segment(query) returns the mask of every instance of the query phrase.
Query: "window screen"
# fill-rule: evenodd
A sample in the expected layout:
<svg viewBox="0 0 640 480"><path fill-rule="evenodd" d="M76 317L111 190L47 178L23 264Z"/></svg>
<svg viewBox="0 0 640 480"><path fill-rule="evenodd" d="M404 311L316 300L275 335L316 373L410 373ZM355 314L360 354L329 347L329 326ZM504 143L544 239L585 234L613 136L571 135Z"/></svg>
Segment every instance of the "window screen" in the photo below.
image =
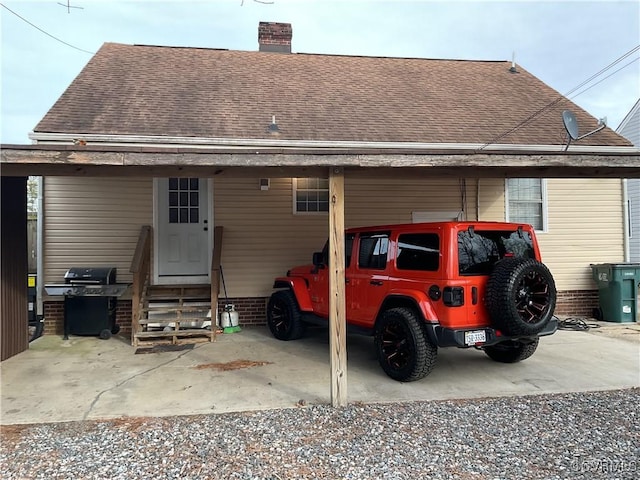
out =
<svg viewBox="0 0 640 480"><path fill-rule="evenodd" d="M524 223L531 224L537 230L544 230L544 220L543 216L544 208L544 191L542 179L534 179L516 178L507 180L508 212L508 221L516 223Z"/></svg>
<svg viewBox="0 0 640 480"><path fill-rule="evenodd" d="M304 213L329 212L329 183L328 179L318 178L296 178L294 182L294 209L295 213Z"/></svg>

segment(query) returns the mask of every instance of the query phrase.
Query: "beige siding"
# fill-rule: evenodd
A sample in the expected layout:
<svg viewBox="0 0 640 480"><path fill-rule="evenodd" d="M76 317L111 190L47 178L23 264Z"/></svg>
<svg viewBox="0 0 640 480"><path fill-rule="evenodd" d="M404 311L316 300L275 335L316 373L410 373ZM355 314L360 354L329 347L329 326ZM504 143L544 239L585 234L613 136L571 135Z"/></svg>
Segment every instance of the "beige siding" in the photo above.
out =
<svg viewBox="0 0 640 480"><path fill-rule="evenodd" d="M582 290L595 288L591 278L590 263L620 262L623 258L623 227L621 182L617 179L548 179L547 184L547 198L548 232L538 232L538 237L544 262L548 265L554 276L559 290ZM502 221L505 217L504 193L505 183L504 179L482 179L480 189L480 220Z"/></svg>
<svg viewBox="0 0 640 480"><path fill-rule="evenodd" d="M116 266L119 282L131 282L130 266L141 225L152 224L152 204L153 200L152 179L80 177L46 177L44 195L45 265L45 283L60 283L67 268L74 266Z"/></svg>
<svg viewBox="0 0 640 480"><path fill-rule="evenodd" d="M229 297L269 296L274 276L283 275L289 267L310 262L312 252L322 249L328 230L327 214L293 215L292 180L287 178L272 178L269 191L260 190L257 178L216 178L214 188L215 224L224 226L222 263ZM118 267L118 281L131 282L129 268L141 224L152 224L153 179L50 177L45 181L45 283L60 282L65 271L71 266L112 265ZM555 275L560 290L594 289L588 264L623 260L621 184L619 180L573 180L551 179L547 182L549 230L539 235L544 260ZM345 223L347 227L377 224L411 222L412 211L458 211L462 209L463 197L458 179L359 179L346 175ZM480 184L480 220L504 220L504 179L481 179ZM476 179L466 181L466 219L476 219Z"/></svg>
<svg viewBox="0 0 640 480"><path fill-rule="evenodd" d="M479 185L480 195L479 206L479 219L483 221L505 221L505 179L481 179Z"/></svg>
<svg viewBox="0 0 640 480"><path fill-rule="evenodd" d="M222 262L229 297L268 296L272 291L273 278L284 274L288 268L310 262L312 253L321 249L326 239L328 230L328 216L324 214L293 215L292 179L272 179L269 191L260 191L257 179L215 179L215 224L224 226ZM345 223L347 227L391 223L411 222L411 211L453 211L461 209L462 201L458 179L435 180L393 179L355 179L347 176L345 183ZM471 216L475 216L475 180L467 182L467 205Z"/></svg>
<svg viewBox="0 0 640 480"><path fill-rule="evenodd" d="M617 179L549 179L547 183L548 201L548 231L538 235L543 257L554 275L559 290L595 289L591 274L590 263L618 262L623 260L623 221L621 180Z"/></svg>

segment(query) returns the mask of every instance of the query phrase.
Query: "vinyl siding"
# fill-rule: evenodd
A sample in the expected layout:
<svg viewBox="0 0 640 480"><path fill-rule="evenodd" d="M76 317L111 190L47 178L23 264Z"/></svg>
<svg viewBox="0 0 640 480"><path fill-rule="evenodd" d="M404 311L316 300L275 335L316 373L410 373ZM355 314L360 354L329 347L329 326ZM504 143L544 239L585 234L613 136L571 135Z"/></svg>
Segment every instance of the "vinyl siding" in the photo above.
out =
<svg viewBox="0 0 640 480"><path fill-rule="evenodd" d="M141 225L152 224L152 209L153 195L151 178L50 177L46 177L44 191L45 283L61 283L66 270L73 266L115 266L117 270L117 282L128 283L133 280L129 270Z"/></svg>
<svg viewBox="0 0 640 480"><path fill-rule="evenodd" d="M479 197L479 220L486 221L505 221L505 179L481 179L479 185L480 194Z"/></svg>
<svg viewBox="0 0 640 480"><path fill-rule="evenodd" d="M640 179L629 179L628 184L629 218L631 234L629 238L629 250L631 262L640 262ZM628 115L623 121L617 132L625 137L636 146L640 148L640 100L632 109Z"/></svg>
<svg viewBox="0 0 640 480"><path fill-rule="evenodd" d="M629 240L629 245L630 261L638 263L640 262L640 179L628 179L628 186L629 216L631 234Z"/></svg>
<svg viewBox="0 0 640 480"><path fill-rule="evenodd" d="M328 216L324 214L293 214L292 181L286 178L272 178L269 191L260 191L257 178L216 180L214 191L215 223L224 227L222 262L229 297L266 296L271 294L274 277L284 275L287 269L297 265L311 263L312 252L321 250L328 235ZM385 179L355 179L347 177L345 181L345 227L391 223L410 223L412 211L427 211L460 210L462 203L458 179L439 180ZM475 213L475 181L469 181L467 185L468 210Z"/></svg>
<svg viewBox="0 0 640 480"><path fill-rule="evenodd" d="M581 290L594 289L591 273L590 264L599 263L620 262L623 258L623 220L621 179L547 179L547 199L548 231L537 233L543 259L552 272L556 281L558 290ZM480 208L480 220L501 221L505 219L505 198L504 194L505 184L503 179L487 180L483 179L481 183Z"/></svg>
<svg viewBox="0 0 640 480"><path fill-rule="evenodd" d="M623 239L622 186L620 179L554 179L547 182L548 200L548 232L538 235L544 261L554 274L559 290L580 290L597 288L593 282L590 264L621 262L624 256Z"/></svg>
<svg viewBox="0 0 640 480"><path fill-rule="evenodd" d="M260 190L257 178L216 178L214 188L214 223L224 227L222 260L228 297L250 297L267 296L271 293L273 279L295 265L310 263L312 253L321 249L328 234L328 216L324 214L293 214L292 181L288 178L272 178L269 191ZM60 282L65 271L72 266L117 266L119 282L131 282L129 268L141 224L152 224L153 179L123 178L47 177L45 184L45 283ZM589 264L621 261L623 256L622 233L622 200L620 180L577 180L551 179L547 181L549 232L539 234L543 257L555 276L559 290L594 289ZM462 209L463 198L458 179L354 178L347 176L345 183L345 223L347 227L378 224L411 222L412 211L457 211ZM504 221L504 179L481 179L480 184L480 220ZM476 212L476 179L466 181L467 218L473 220Z"/></svg>

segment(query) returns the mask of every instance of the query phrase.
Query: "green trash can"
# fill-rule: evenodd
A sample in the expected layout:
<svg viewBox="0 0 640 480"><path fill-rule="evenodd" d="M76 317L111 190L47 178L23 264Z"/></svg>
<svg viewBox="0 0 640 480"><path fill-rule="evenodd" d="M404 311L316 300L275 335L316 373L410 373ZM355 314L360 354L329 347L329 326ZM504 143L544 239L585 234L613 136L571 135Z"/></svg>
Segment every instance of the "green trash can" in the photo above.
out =
<svg viewBox="0 0 640 480"><path fill-rule="evenodd" d="M640 271L640 263L606 263L591 265L593 277L598 286L599 296L599 308L594 309L593 315L596 319L619 323L623 323L640 321L639 303Z"/></svg>

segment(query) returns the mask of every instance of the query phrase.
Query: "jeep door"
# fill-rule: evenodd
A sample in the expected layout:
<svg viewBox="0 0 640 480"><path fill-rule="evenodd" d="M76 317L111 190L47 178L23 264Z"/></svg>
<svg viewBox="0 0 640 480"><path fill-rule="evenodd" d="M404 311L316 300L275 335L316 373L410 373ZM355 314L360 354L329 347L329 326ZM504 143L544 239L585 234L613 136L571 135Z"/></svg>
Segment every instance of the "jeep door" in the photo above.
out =
<svg viewBox="0 0 640 480"><path fill-rule="evenodd" d="M314 313L328 319L329 311L329 251L328 253L329 246L327 241L322 252L324 268L320 267L315 268L309 280L309 291ZM345 269L349 268L352 256L355 234L351 233L345 235Z"/></svg>
<svg viewBox="0 0 640 480"><path fill-rule="evenodd" d="M347 318L349 322L364 327L372 327L375 323L377 313L389 289L387 268L390 242L389 241L390 232L364 232L359 234L356 243L357 261L352 262L346 273L347 305Z"/></svg>

